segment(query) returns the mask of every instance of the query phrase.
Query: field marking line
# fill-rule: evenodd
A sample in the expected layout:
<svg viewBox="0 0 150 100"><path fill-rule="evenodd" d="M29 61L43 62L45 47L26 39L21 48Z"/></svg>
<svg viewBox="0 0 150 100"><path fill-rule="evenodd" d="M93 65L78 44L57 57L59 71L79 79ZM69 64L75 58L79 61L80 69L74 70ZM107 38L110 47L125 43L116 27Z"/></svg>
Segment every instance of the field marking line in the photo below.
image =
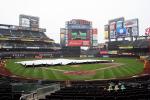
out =
<svg viewBox="0 0 150 100"><path fill-rule="evenodd" d="M93 70L88 70L91 71L95 71L108 69L118 67L123 65L125 64L117 63L113 63L113 65L111 66L106 67L102 68L95 69ZM68 72L66 71L71 72L74 70L71 71L59 69L51 68L50 69L50 70L54 70L64 72ZM49 69L50 68L43 68L45 69Z"/></svg>
<svg viewBox="0 0 150 100"><path fill-rule="evenodd" d="M119 63L115 63L114 65L107 67L96 69L93 71L102 70L113 68L118 67L124 65L124 64Z"/></svg>
<svg viewBox="0 0 150 100"><path fill-rule="evenodd" d="M53 70L65 72L66 70L57 69L53 68L50 68L51 69L49 70ZM45 68L45 69L49 69L49 68Z"/></svg>

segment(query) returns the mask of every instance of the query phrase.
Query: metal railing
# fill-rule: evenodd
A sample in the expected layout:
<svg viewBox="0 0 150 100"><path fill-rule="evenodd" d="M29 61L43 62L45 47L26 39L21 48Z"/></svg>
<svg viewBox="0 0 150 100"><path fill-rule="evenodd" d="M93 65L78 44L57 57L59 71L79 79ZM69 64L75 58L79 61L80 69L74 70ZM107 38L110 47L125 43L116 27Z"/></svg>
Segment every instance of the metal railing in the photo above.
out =
<svg viewBox="0 0 150 100"><path fill-rule="evenodd" d="M54 92L58 90L60 90L60 84L51 84L50 86L46 86L41 88L39 88L36 90L29 94L23 94L20 98L20 100L37 100L43 98L45 98L45 95L49 95L49 94Z"/></svg>

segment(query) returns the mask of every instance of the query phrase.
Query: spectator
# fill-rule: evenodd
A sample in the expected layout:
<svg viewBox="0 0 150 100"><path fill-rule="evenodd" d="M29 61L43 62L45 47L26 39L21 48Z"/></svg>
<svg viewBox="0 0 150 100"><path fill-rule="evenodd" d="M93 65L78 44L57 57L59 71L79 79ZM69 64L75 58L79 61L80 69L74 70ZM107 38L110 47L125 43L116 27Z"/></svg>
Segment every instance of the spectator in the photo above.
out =
<svg viewBox="0 0 150 100"><path fill-rule="evenodd" d="M122 83L121 88L122 91L126 89L124 85Z"/></svg>
<svg viewBox="0 0 150 100"><path fill-rule="evenodd" d="M111 82L107 90L109 91L109 92L113 90L113 88L114 84L112 83Z"/></svg>
<svg viewBox="0 0 150 100"><path fill-rule="evenodd" d="M116 84L114 90L117 91L119 90L118 84L117 86Z"/></svg>

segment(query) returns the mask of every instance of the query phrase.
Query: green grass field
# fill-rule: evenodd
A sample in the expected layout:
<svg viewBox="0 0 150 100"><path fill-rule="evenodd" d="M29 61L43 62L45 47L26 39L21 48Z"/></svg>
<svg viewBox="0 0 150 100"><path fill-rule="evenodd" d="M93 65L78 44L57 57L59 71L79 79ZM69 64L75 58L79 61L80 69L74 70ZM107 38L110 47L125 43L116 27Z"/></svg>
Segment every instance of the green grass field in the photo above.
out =
<svg viewBox="0 0 150 100"><path fill-rule="evenodd" d="M116 66L112 64L87 64L75 65L57 66L53 66L45 68L45 67L27 68L24 67L19 64L16 64L15 62L27 60L31 60L29 59L11 59L7 60L7 66L6 64L7 69L9 69L14 75L21 76L29 78L35 78L53 80L93 80L104 79L121 78L129 77L135 75L139 74L139 73L143 72L144 66L143 68L143 63L138 61L134 58L100 58L98 59L109 60L114 60L114 63L117 63L121 65ZM95 74L89 75L70 75L64 74L64 72L69 71L90 71L93 70L95 71Z"/></svg>

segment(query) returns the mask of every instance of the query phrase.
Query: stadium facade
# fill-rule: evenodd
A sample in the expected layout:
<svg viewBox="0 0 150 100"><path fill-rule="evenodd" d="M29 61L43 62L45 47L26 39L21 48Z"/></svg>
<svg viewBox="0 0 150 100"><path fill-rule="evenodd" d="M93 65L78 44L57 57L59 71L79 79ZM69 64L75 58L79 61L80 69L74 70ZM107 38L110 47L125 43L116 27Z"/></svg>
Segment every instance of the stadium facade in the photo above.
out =
<svg viewBox="0 0 150 100"><path fill-rule="evenodd" d="M66 26L65 28L61 28L60 31L60 38L61 46L63 47L67 46L72 47L78 47L76 46L83 47L81 46L86 47L92 47L92 48L97 46L98 41L97 40L97 35L98 33L96 28L92 28L92 22L90 21L79 19L73 19L69 21L66 21Z"/></svg>
<svg viewBox="0 0 150 100"><path fill-rule="evenodd" d="M86 56L88 56L84 54L87 53L81 48L85 48L85 47L90 49L92 48L96 48L98 44L97 36L98 32L97 29L92 27L92 22L90 21L85 20L81 19L73 19L69 21L66 21L66 23L65 28L60 28L60 44L62 48L62 55L65 56L77 57Z"/></svg>
<svg viewBox="0 0 150 100"><path fill-rule="evenodd" d="M107 25L104 25L104 31L105 39L109 39L107 40L111 41L115 40L116 41L120 39L125 40L125 38L130 38L131 41L133 41L133 37L139 36L139 22L138 18L136 18L127 20L126 21L124 17L119 17L121 18L117 18L110 20L109 20Z"/></svg>
<svg viewBox="0 0 150 100"><path fill-rule="evenodd" d="M20 15L19 20L19 26L13 25L0 24L0 57L3 58L17 58L34 57L50 57L57 56L59 52L54 52L57 51L59 48L60 47L56 45L53 40L49 38L45 35L46 29L42 28L39 28L39 18L37 17L25 15Z"/></svg>
<svg viewBox="0 0 150 100"><path fill-rule="evenodd" d="M149 35L141 36L139 34L139 20L136 18L128 20L124 20L126 19L124 17L120 17L115 19L109 20L107 25L104 25L104 31L105 39L107 40L106 44L107 46L107 50L106 50L99 52L103 55L109 55L130 56L145 56L150 55L150 37ZM148 31L149 29L147 28L147 35L149 31Z"/></svg>

